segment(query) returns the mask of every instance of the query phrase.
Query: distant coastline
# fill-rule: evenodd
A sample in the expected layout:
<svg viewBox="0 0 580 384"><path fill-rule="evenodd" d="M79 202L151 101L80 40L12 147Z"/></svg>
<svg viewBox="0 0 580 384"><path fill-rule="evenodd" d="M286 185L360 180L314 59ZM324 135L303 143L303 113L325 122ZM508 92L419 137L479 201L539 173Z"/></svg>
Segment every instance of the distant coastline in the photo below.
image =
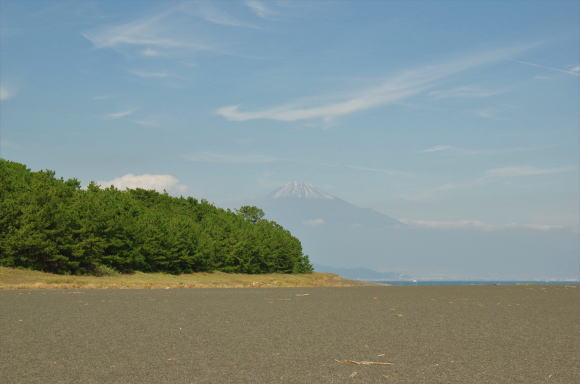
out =
<svg viewBox="0 0 580 384"><path fill-rule="evenodd" d="M517 281L495 280L391 280L387 281L383 280L364 280L371 283L398 286L427 286L431 285L436 286L446 285L459 286L486 285L579 285L580 281L574 280L566 281L568 280L544 280Z"/></svg>

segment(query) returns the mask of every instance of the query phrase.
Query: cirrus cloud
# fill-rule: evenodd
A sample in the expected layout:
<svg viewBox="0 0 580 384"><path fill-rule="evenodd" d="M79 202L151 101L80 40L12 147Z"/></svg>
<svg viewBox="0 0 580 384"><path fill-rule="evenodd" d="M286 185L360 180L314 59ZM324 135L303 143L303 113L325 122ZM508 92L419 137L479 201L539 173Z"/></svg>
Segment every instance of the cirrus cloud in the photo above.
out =
<svg viewBox="0 0 580 384"><path fill-rule="evenodd" d="M307 105L302 102L296 102L255 111L242 111L239 105L230 105L221 107L216 110L217 114L231 121L244 121L258 119L265 119L281 121L293 121L313 119L321 119L327 122L338 117L373 108L401 101L424 92L434 87L442 80L468 70L508 59L536 45L537 44L528 44L482 52L441 63L428 65L403 71L383 81L379 85L353 93L338 95L339 102L314 105Z"/></svg>
<svg viewBox="0 0 580 384"><path fill-rule="evenodd" d="M447 221L425 220L403 219L398 219L403 223L412 227L438 229L466 229L486 231L494 231L516 229L522 229L542 231L561 230L566 228L558 225L530 224L519 224L515 223L503 224L488 224L478 220L463 220Z"/></svg>
<svg viewBox="0 0 580 384"><path fill-rule="evenodd" d="M192 153L183 155L182 158L188 161L200 163L234 164L253 164L270 163L281 160L274 157L255 154L231 154L211 152L201 152L197 153Z"/></svg>

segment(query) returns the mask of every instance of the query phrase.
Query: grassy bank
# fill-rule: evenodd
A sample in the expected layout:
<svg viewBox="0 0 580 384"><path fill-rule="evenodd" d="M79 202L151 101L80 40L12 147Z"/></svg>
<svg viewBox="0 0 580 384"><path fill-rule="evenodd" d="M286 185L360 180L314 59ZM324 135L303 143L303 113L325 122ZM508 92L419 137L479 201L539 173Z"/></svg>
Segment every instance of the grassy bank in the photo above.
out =
<svg viewBox="0 0 580 384"><path fill-rule="evenodd" d="M258 287L303 287L326 286L330 287L345 286L356 286L373 285L367 283L345 279L335 274L316 272L305 274L258 274L254 275L242 274L229 274L220 272L174 275L159 273L136 273L128 275L103 276L105 277L87 276L59 275L29 270L0 267L0 289L66 289L77 288L92 289L139 289L148 288L152 289L183 288L235 288Z"/></svg>

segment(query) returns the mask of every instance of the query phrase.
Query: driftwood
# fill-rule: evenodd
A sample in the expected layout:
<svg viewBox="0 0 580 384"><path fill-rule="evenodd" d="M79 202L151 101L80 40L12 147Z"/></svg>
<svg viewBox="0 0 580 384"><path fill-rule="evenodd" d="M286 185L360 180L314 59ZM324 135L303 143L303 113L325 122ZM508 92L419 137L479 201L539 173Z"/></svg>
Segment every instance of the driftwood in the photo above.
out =
<svg viewBox="0 0 580 384"><path fill-rule="evenodd" d="M364 361L344 360L340 360L336 359L334 360L341 363L345 363L359 365L393 365L393 363L387 362L382 362Z"/></svg>

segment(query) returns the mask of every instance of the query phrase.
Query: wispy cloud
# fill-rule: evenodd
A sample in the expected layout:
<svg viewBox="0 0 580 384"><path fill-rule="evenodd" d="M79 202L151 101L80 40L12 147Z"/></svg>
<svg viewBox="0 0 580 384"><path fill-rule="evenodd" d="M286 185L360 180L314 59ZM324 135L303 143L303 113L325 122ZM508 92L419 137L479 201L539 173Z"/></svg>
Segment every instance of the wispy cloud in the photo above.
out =
<svg viewBox="0 0 580 384"><path fill-rule="evenodd" d="M103 116L104 119L111 120L118 119L132 115L136 110L134 109L129 109L131 110L127 110L114 113L107 114Z"/></svg>
<svg viewBox="0 0 580 384"><path fill-rule="evenodd" d="M156 127L160 126L160 123L159 122L155 120L145 119L141 119L139 120L133 120L132 122L138 125L150 127Z"/></svg>
<svg viewBox="0 0 580 384"><path fill-rule="evenodd" d="M557 174L566 173L574 171L578 168L574 167L546 168L539 168L527 166L513 166L509 167L505 167L490 169L485 172L484 177L489 178L502 178L509 177L532 176L542 175Z"/></svg>
<svg viewBox="0 0 580 384"><path fill-rule="evenodd" d="M160 52L156 50L149 48L147 48L141 51L141 55L147 57L155 57L162 56L164 55Z"/></svg>
<svg viewBox="0 0 580 384"><path fill-rule="evenodd" d="M565 228L564 226L553 225L523 224L512 223L506 224L488 224L478 220L466 220L444 221L425 220L403 219L398 219L403 223L410 226L420 228L443 229L463 229L487 231L495 231L515 229L522 229L544 231L557 230L561 230Z"/></svg>
<svg viewBox="0 0 580 384"><path fill-rule="evenodd" d="M151 174L135 175L130 173L119 177L118 177L108 181L101 181L97 182L100 186L105 187L113 186L119 189L131 189L140 188L150 190L155 190L160 192L164 191L178 193L183 193L188 190L188 187L180 183L179 180L175 176L166 174Z"/></svg>
<svg viewBox="0 0 580 384"><path fill-rule="evenodd" d="M370 172L378 173L390 176L412 176L412 173L396 170L377 168L368 167L352 165L345 166L349 169Z"/></svg>
<svg viewBox="0 0 580 384"><path fill-rule="evenodd" d="M14 96L15 95L15 91L11 89L4 85L0 85L0 101L4 101L8 100Z"/></svg>
<svg viewBox="0 0 580 384"><path fill-rule="evenodd" d="M314 227L318 226L323 225L325 224L325 220L320 218L316 218L318 219L312 219L303 221L302 223L307 226Z"/></svg>
<svg viewBox="0 0 580 384"><path fill-rule="evenodd" d="M424 149L419 152L424 153L436 153L454 155L490 155L502 153L508 153L528 151L533 150L530 148L515 148L493 149L470 149L462 148L450 145L436 145L431 147Z"/></svg>
<svg viewBox="0 0 580 384"><path fill-rule="evenodd" d="M183 5L177 5L157 14L122 24L111 26L105 26L82 34L97 48L108 48L119 49L125 47L135 47L140 49L140 53L145 56L158 56L175 50L200 51L207 51L220 52L216 47L196 40L192 29L191 16L182 12Z"/></svg>
<svg viewBox="0 0 580 384"><path fill-rule="evenodd" d="M528 166L510 166L506 167L494 168L485 171L482 176L470 181L455 183L449 183L438 186L414 193L400 196L401 199L410 201L419 202L431 201L438 195L443 192L455 190L469 189L484 185L491 184L510 178L559 174L577 171L578 168L573 166L553 168L540 168Z"/></svg>
<svg viewBox="0 0 580 384"><path fill-rule="evenodd" d="M491 109L487 108L489 109L483 109L475 111L475 114L480 117L486 119L497 119L498 117L498 111L495 109Z"/></svg>
<svg viewBox="0 0 580 384"><path fill-rule="evenodd" d="M188 161L202 163L232 164L251 164L270 163L280 161L280 159L270 156L251 154L230 154L210 152L199 152L201 153L186 154L181 157Z"/></svg>
<svg viewBox="0 0 580 384"><path fill-rule="evenodd" d="M536 63L527 61L519 60L513 60L513 61L524 65L536 67L555 72L558 72L574 76L580 76L580 66L576 66L572 67L569 69L565 69L549 66Z"/></svg>
<svg viewBox="0 0 580 384"><path fill-rule="evenodd" d="M199 17L207 22L219 25L233 27L258 28L256 25L235 18L219 9L214 7L210 3L204 2L196 3L197 7L193 12Z"/></svg>
<svg viewBox="0 0 580 384"><path fill-rule="evenodd" d="M98 101L107 100L113 98L113 96L109 95L98 95L93 97L93 100Z"/></svg>
<svg viewBox="0 0 580 384"><path fill-rule="evenodd" d="M469 98L480 98L489 97L501 94L506 92L506 89L498 89L494 90L488 89L483 89L477 86L462 86L443 90L436 90L429 92L429 96L430 96L436 99L443 99L454 98L458 99Z"/></svg>
<svg viewBox="0 0 580 384"><path fill-rule="evenodd" d="M0 148L1 150L12 149L20 149L21 147L21 146L12 141L4 139L3 140L0 136Z"/></svg>
<svg viewBox="0 0 580 384"><path fill-rule="evenodd" d="M268 7L262 2L258 0L245 0L244 3L256 16L266 19L274 16L279 13Z"/></svg>
<svg viewBox="0 0 580 384"><path fill-rule="evenodd" d="M169 73L164 71L160 72L153 72L145 71L134 70L130 71L130 73L136 76L144 78L166 78L171 77L171 73L170 75Z"/></svg>
<svg viewBox="0 0 580 384"><path fill-rule="evenodd" d="M239 105L232 105L219 108L216 113L231 121L243 121L257 119L267 119L281 121L292 121L312 119L320 119L327 120L365 110L400 101L424 92L437 85L439 81L464 71L508 59L532 47L533 45L518 46L488 51L464 57L443 63L430 65L414 69L404 71L381 82L378 86L361 90L353 94L338 96L342 101L314 106L307 106L302 103L293 103L257 111L241 111Z"/></svg>

